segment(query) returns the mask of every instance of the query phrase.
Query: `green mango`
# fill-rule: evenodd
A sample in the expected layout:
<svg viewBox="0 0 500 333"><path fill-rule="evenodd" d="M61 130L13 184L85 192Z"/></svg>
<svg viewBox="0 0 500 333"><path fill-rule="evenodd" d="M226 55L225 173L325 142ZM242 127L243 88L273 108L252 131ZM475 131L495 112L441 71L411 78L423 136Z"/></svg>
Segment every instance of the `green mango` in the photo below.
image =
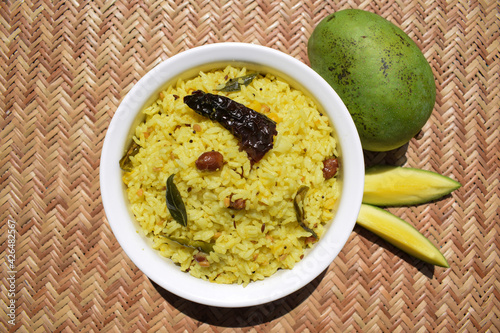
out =
<svg viewBox="0 0 500 333"><path fill-rule="evenodd" d="M347 9L328 15L317 25L308 41L308 55L311 67L331 85L343 101L355 122L363 148L370 151L387 151L403 146L420 131L431 115L436 100L436 88L431 67L417 45L397 26L378 15L367 11L355 9Z"/></svg>

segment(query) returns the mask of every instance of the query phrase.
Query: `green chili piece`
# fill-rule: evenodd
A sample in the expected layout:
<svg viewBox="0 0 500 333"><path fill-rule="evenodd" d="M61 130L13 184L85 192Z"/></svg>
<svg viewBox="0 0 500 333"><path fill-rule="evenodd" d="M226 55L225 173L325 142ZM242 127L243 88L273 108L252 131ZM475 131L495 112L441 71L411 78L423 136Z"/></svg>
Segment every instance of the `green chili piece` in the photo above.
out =
<svg viewBox="0 0 500 333"><path fill-rule="evenodd" d="M131 156L135 156L139 151L141 147L133 140L132 140L124 156L120 159L119 164L121 169L128 172L132 171L133 167L132 166L132 162L130 159Z"/></svg>
<svg viewBox="0 0 500 333"><path fill-rule="evenodd" d="M298 223L303 229L311 233L314 238L318 239L318 237L316 233L310 228L305 225L305 214L304 203L305 197L309 188L308 186L302 185L298 190L294 199L294 206Z"/></svg>

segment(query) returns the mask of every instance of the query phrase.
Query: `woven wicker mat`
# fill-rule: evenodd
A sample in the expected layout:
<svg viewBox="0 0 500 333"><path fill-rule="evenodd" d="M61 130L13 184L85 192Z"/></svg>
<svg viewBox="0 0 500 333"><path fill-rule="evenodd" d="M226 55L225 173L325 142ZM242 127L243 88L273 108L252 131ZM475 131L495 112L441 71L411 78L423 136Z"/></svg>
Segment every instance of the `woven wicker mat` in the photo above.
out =
<svg viewBox="0 0 500 333"><path fill-rule="evenodd" d="M1 180L1 254L0 331L68 332L83 331L166 331L225 332L234 331L281 332L368 331L413 332L500 331L499 169L500 165L499 135L500 9L497 0L338 1L219 1L66 1L0 1L0 42ZM100 153L108 125L122 98L137 80L161 61L192 47L216 42L237 41L260 44L281 50L308 64L306 45L314 26L328 14L345 7L372 10L402 27L417 43L434 69L437 85L437 102L432 116L418 138L412 139L408 146L390 153L366 153L367 164L389 163L431 170L458 180L463 186L449 196L431 204L390 210L419 228L431 241L441 248L452 268L435 268L409 256L357 226L344 249L324 273L301 290L281 300L256 307L233 309L209 307L186 301L156 286L128 259L117 242L104 215L99 186ZM8 233L16 229L15 261L10 262ZM11 268L18 272L11 279Z"/></svg>

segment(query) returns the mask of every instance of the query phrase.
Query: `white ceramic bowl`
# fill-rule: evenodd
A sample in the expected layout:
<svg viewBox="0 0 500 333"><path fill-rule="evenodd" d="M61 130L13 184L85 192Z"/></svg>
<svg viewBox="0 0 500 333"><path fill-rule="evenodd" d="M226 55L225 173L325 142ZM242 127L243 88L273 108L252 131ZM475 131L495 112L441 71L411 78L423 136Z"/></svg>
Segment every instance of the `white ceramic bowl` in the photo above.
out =
<svg viewBox="0 0 500 333"><path fill-rule="evenodd" d="M107 218L118 241L133 263L159 286L185 299L207 305L223 307L237 307L252 306L276 300L288 295L306 285L320 274L331 264L347 241L354 227L361 203L364 183L364 164L361 144L354 124L346 107L330 85L308 66L291 56L267 47L241 43L218 43L194 48L174 56L158 65L137 82L123 100L112 119L105 138L101 157L100 172L100 183L103 203ZM152 103L162 89L176 81L179 77L186 79L197 75L199 71L222 67L230 63L235 65L244 64L247 68L270 72L284 78L293 86L311 95L323 111L328 115L337 135L337 140L340 147L340 166L341 196L336 208L335 217L320 240L292 270L279 270L276 274L261 281L253 282L246 286L217 284L201 280L181 271L173 262L161 256L153 249L129 210L119 162L130 140L133 126L137 123L138 116L145 105Z"/></svg>

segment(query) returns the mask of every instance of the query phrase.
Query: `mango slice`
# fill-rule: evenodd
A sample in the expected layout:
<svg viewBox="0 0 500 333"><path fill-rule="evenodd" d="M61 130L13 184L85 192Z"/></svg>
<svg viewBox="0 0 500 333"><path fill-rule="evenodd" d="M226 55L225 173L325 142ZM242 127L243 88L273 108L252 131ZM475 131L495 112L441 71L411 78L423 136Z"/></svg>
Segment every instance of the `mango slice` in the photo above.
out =
<svg viewBox="0 0 500 333"><path fill-rule="evenodd" d="M448 262L439 250L424 236L415 228L412 225L387 211L381 208L365 204L362 204L357 220L359 225L376 234L388 242L409 254L428 263L439 266L449 268Z"/></svg>
<svg viewBox="0 0 500 333"><path fill-rule="evenodd" d="M451 178L429 171L418 169L395 166L381 166L369 167L365 173L365 181L363 199L363 203L379 206L392 206L413 205L425 203L438 199L446 195L459 188L461 184Z"/></svg>

